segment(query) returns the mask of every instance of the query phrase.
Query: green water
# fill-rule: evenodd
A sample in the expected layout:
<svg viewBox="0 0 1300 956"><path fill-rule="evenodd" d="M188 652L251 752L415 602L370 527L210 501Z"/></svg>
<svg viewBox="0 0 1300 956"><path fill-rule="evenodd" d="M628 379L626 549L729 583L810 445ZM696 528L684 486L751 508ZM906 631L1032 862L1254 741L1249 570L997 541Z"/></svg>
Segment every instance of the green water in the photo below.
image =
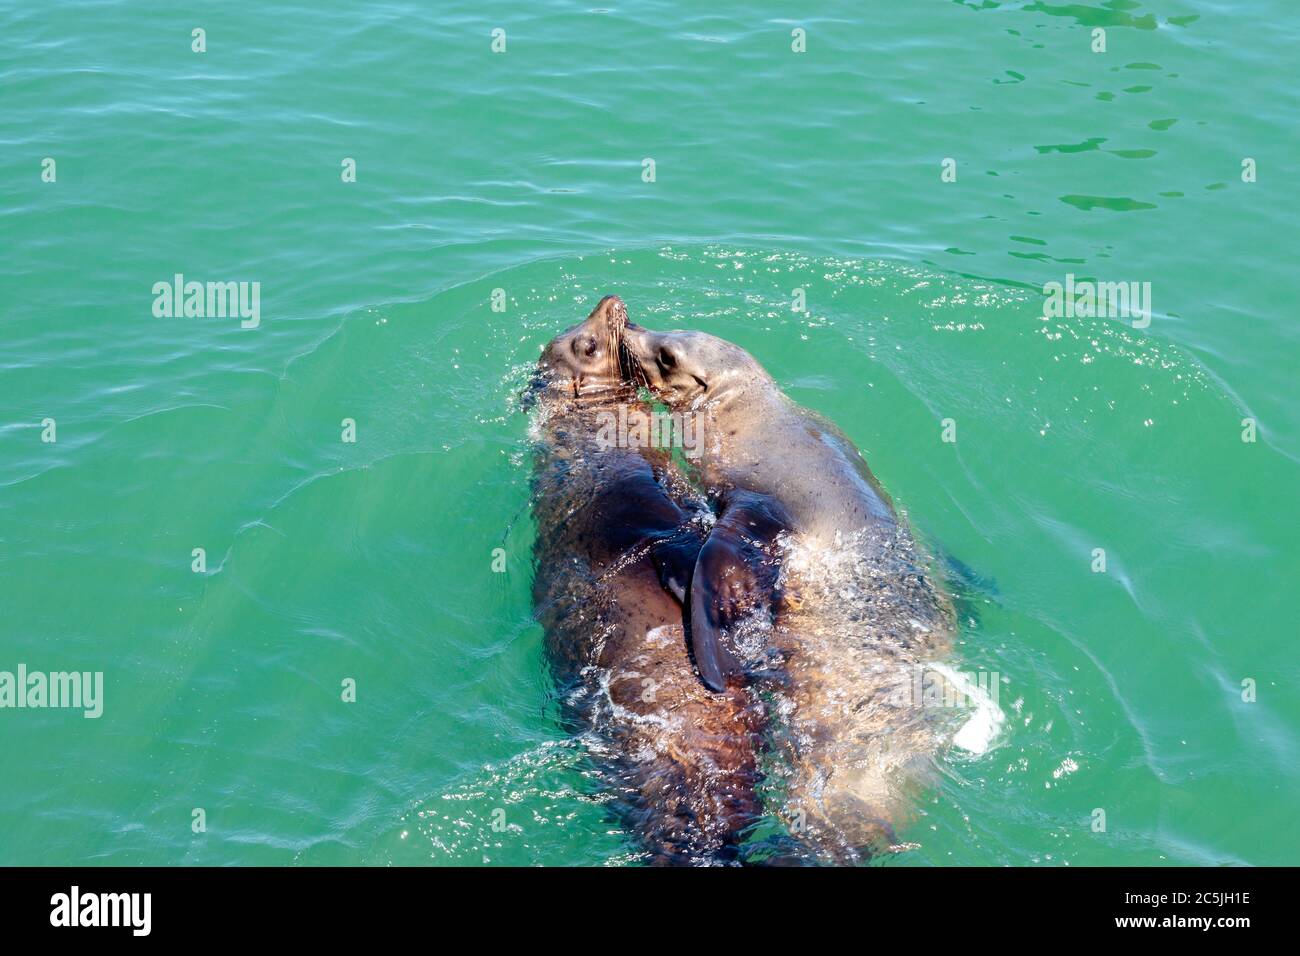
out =
<svg viewBox="0 0 1300 956"><path fill-rule="evenodd" d="M1300 14L1291 3L872 2L763 15L751 4L646 3L601 10L569 3L210 4L50 2L0 8L0 669L103 671L103 717L67 710L0 710L0 863L597 864L635 862L635 847L586 782L580 748L562 735L531 609L526 420L515 397L542 343L614 291L647 326L704 328L748 347L795 399L832 417L854 440L925 539L984 578L960 637L959 664L1001 674L1005 731L986 755L951 752L893 864L1292 864L1299 858L1300 708L1295 591L1300 428L1295 311ZM1067 275L1152 284L1150 328L1111 318L1044 320L1042 286ZM238 318L155 318L152 287L178 273L199 281L260 281L260 326L241 330ZM1242 442L1242 418L1257 421L1258 442ZM193 28L206 29L207 52L191 52ZM1106 53L1091 51L1093 27L1106 29ZM791 52L794 28L807 30L807 52ZM809 313L791 311L795 288L806 290Z"/></svg>

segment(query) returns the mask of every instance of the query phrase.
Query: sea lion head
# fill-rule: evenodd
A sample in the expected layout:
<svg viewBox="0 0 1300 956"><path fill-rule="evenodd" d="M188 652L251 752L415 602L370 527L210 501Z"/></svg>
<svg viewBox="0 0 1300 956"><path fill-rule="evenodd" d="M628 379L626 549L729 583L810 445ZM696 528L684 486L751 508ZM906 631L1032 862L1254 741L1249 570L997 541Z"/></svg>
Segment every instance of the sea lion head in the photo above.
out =
<svg viewBox="0 0 1300 956"><path fill-rule="evenodd" d="M578 397L609 392L631 385L630 371L626 364L626 354L621 347L621 339L628 322L626 306L616 294L603 297L585 320L557 336L544 348L538 364L538 374L533 384L533 391Z"/></svg>
<svg viewBox="0 0 1300 956"><path fill-rule="evenodd" d="M770 377L758 362L745 350L721 338L697 331L654 332L628 323L621 340L633 367L634 377L670 406L687 406L699 399L713 400L732 396L755 381L770 381Z"/></svg>

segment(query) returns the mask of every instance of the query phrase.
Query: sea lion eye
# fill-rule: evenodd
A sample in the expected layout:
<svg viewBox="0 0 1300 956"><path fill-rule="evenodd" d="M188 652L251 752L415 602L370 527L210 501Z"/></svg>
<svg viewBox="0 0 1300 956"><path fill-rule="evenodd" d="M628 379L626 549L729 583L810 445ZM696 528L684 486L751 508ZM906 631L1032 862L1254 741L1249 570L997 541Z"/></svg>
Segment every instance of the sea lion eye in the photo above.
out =
<svg viewBox="0 0 1300 956"><path fill-rule="evenodd" d="M664 366L668 368L673 368L676 364L676 360L670 351L665 347L661 347L659 355L659 362Z"/></svg>
<svg viewBox="0 0 1300 956"><path fill-rule="evenodd" d="M576 354L581 348L582 354L589 358L594 356L598 349L598 343L594 337L588 337L574 341L573 347Z"/></svg>

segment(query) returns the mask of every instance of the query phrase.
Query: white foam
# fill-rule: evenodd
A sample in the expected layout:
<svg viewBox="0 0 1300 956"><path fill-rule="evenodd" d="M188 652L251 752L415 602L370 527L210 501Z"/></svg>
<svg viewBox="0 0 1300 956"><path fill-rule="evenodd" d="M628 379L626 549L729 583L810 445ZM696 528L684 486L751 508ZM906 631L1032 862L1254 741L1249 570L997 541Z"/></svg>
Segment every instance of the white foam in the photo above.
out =
<svg viewBox="0 0 1300 956"><path fill-rule="evenodd" d="M987 692L965 675L948 665L939 663L928 663L927 668L940 674L958 690L974 705L975 712L954 735L952 744L973 754L982 755L990 749L1001 732L1006 719L1003 711Z"/></svg>

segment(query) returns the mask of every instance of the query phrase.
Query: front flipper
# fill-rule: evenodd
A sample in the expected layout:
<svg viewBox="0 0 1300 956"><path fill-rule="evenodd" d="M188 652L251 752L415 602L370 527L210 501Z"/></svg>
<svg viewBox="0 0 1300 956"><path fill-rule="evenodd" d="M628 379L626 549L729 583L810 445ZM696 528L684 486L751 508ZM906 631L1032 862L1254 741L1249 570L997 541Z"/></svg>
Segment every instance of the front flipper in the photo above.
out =
<svg viewBox="0 0 1300 956"><path fill-rule="evenodd" d="M651 556L662 586L668 591L685 607L687 601L687 591L702 545L701 535L694 524L686 523L657 539L651 546Z"/></svg>
<svg viewBox="0 0 1300 956"><path fill-rule="evenodd" d="M703 683L714 692L725 690L727 680L744 670L731 646L738 623L757 613L772 618L779 568L775 544L777 536L790 526L784 510L775 500L751 493L739 493L726 502L723 511L699 553L690 584L689 627L692 650Z"/></svg>

